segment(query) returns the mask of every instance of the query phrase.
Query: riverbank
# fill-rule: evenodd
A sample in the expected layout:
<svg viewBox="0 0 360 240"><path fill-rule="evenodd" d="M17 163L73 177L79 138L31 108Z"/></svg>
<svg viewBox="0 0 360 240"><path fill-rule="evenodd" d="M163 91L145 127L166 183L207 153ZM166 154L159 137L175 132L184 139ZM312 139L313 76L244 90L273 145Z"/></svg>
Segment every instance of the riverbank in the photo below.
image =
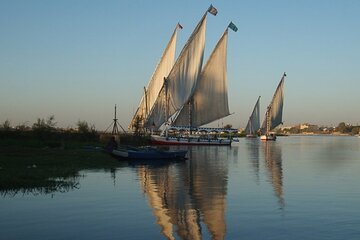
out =
<svg viewBox="0 0 360 240"><path fill-rule="evenodd" d="M358 135L343 133L333 132L335 133L316 133L308 132L310 133L306 133L290 134L286 135L289 136L358 136Z"/></svg>
<svg viewBox="0 0 360 240"><path fill-rule="evenodd" d="M102 147L106 145L107 137L98 135L84 135L71 133L55 133L39 134L31 132L2 132L0 135L0 192L14 192L25 189L39 189L36 191L52 191L56 188L62 187L70 187L74 185L74 178L79 177L79 171L95 169L110 171L124 164L102 151ZM146 139L135 139L131 136L124 136L119 140L124 144L126 143L146 141Z"/></svg>
<svg viewBox="0 0 360 240"><path fill-rule="evenodd" d="M22 188L43 188L50 189L57 186L66 184L66 179L77 177L81 170L92 169L100 169L109 170L119 166L120 162L110 156L100 151L79 148L71 149L22 147L10 146L6 147L0 147L0 190L14 190Z"/></svg>

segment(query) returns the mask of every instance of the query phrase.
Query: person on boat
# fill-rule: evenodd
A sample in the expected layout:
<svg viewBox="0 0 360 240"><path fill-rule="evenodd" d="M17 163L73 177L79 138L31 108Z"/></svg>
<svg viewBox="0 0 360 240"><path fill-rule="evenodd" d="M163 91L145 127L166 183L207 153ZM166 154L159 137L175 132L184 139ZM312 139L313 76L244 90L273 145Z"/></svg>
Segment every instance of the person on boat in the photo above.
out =
<svg viewBox="0 0 360 240"><path fill-rule="evenodd" d="M109 141L106 146L106 150L109 152L112 152L113 150L118 148L118 145L114 136L112 136L109 140Z"/></svg>

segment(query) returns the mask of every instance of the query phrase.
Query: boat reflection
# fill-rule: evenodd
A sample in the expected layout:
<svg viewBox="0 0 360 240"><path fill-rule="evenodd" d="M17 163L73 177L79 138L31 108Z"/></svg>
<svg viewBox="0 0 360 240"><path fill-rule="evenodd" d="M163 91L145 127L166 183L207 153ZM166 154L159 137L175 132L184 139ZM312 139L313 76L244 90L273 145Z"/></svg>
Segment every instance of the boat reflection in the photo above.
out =
<svg viewBox="0 0 360 240"><path fill-rule="evenodd" d="M271 142L265 141L267 142L261 142L262 147L264 152L265 165L267 172L269 180L271 183L273 187L275 195L278 199L278 202L281 209L285 208L285 203L283 189L283 181L282 160L282 156L281 145L276 142Z"/></svg>
<svg viewBox="0 0 360 240"><path fill-rule="evenodd" d="M281 209L283 209L285 205L283 189L283 178L282 161L282 157L281 144L271 141L261 142L257 139L247 139L246 144L246 149L248 153L250 163L252 168L258 184L260 183L260 178L261 166L263 166L265 170L266 175L273 187L275 196L277 197ZM262 155L265 163L260 162L261 157ZM263 155L260 154L263 153Z"/></svg>
<svg viewBox="0 0 360 240"><path fill-rule="evenodd" d="M260 179L259 175L260 167L260 157L259 150L261 142L256 138L248 138L250 139L246 139L246 145L250 163L253 170L256 178L256 182L259 183L259 179Z"/></svg>
<svg viewBox="0 0 360 240"><path fill-rule="evenodd" d="M140 166L137 168L142 188L148 199L148 203L152 209L162 233L168 239L174 239L178 237L182 239L203 239L208 233L211 239L224 239L226 231L225 217L227 185L228 163L222 159L227 159L229 148L215 147L208 148L193 146L189 148L189 160L180 163L176 163L158 167ZM208 231L204 232L204 225Z"/></svg>

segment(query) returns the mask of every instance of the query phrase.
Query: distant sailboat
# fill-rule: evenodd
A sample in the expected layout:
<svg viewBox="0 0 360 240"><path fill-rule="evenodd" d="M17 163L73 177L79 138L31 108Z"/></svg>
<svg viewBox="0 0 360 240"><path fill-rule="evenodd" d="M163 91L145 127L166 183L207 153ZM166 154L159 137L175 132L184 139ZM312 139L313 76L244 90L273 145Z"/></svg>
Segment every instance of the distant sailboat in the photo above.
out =
<svg viewBox="0 0 360 240"><path fill-rule="evenodd" d="M260 95L255 105L252 113L250 117L249 118L247 125L245 129L247 139L248 138L256 138L257 136L257 134L260 128Z"/></svg>
<svg viewBox="0 0 360 240"><path fill-rule="evenodd" d="M262 135L261 135L260 139L265 141L270 140L276 140L276 135L274 132L270 132L279 125L282 124L283 103L284 97L283 92L284 86L284 82L286 75L285 73L284 73L279 84L278 85L271 102L267 109L265 116L265 118L262 125L261 130Z"/></svg>

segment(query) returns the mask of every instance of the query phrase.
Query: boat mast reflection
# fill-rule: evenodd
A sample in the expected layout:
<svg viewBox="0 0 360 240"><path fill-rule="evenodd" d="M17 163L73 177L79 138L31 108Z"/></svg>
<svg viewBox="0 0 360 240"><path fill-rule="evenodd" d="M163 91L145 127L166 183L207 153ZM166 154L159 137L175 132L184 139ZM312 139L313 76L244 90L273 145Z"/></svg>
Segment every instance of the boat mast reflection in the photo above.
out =
<svg viewBox="0 0 360 240"><path fill-rule="evenodd" d="M141 186L155 215L157 224L161 227L161 233L168 239L175 239L177 235L182 239L202 239L207 234L211 235L211 239L224 239L226 231L225 216L228 168L226 162L219 159L227 159L228 152L216 147L208 148L194 146L189 148L189 160L185 162L156 167L150 167L145 165L138 168L139 178L141 182ZM209 233L204 233L204 225Z"/></svg>

